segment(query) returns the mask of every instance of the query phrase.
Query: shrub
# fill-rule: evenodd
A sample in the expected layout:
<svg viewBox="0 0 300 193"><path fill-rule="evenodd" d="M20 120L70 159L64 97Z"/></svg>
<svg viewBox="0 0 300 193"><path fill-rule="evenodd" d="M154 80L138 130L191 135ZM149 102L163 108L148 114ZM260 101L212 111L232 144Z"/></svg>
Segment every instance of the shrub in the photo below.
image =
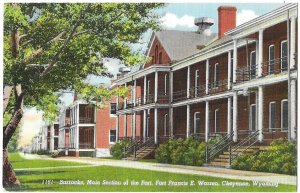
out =
<svg viewBox="0 0 300 193"><path fill-rule="evenodd" d="M110 154L111 154L113 158L117 159L121 159L127 156L124 153L124 149L129 147L133 145L133 142L128 140L123 140L120 142L118 142L111 147L110 150Z"/></svg>
<svg viewBox="0 0 300 193"><path fill-rule="evenodd" d="M237 169L246 170L259 171L276 173L280 173L294 175L296 174L297 155L296 144L293 142L288 142L281 140L272 142L268 150L264 152L260 152L254 155L243 155L234 160L232 164L232 168Z"/></svg>
<svg viewBox="0 0 300 193"><path fill-rule="evenodd" d="M54 158L58 157L60 153L60 151L56 150L51 153L51 157Z"/></svg>
<svg viewBox="0 0 300 193"><path fill-rule="evenodd" d="M49 155L49 151L47 150L38 150L36 153L39 155Z"/></svg>
<svg viewBox="0 0 300 193"><path fill-rule="evenodd" d="M200 144L197 140L190 138L185 139L187 140L184 140L180 139L176 140L170 139L167 143L159 145L155 153L155 156L156 160L160 163L168 163L184 165L196 165L200 166L204 163L205 157L205 144L203 143Z"/></svg>

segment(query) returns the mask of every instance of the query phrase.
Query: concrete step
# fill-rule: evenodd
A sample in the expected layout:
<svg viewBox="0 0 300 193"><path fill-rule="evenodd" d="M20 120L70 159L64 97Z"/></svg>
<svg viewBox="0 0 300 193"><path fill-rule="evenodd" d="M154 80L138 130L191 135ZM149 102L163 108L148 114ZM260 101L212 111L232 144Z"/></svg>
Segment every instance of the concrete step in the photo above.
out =
<svg viewBox="0 0 300 193"><path fill-rule="evenodd" d="M225 167L227 167L229 165L228 162L218 162L212 161L214 162L210 162L209 165L212 166Z"/></svg>
<svg viewBox="0 0 300 193"><path fill-rule="evenodd" d="M214 161L219 162L228 162L229 161L229 157L227 158L215 158Z"/></svg>

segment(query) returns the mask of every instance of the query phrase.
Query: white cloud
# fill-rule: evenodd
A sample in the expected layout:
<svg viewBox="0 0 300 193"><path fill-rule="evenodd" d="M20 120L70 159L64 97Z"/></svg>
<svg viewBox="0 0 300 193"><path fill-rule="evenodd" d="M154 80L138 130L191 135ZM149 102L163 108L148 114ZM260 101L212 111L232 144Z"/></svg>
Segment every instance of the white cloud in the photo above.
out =
<svg viewBox="0 0 300 193"><path fill-rule="evenodd" d="M176 28L178 26L182 27L186 27L191 28L195 26L194 23L194 17L189 15L185 15L179 18L178 16L172 13L166 13L160 20L163 27L170 28Z"/></svg>
<svg viewBox="0 0 300 193"><path fill-rule="evenodd" d="M242 12L238 12L237 17L237 25L241 25L241 24L253 19L259 16L252 10L248 10L244 9L242 10L240 11Z"/></svg>

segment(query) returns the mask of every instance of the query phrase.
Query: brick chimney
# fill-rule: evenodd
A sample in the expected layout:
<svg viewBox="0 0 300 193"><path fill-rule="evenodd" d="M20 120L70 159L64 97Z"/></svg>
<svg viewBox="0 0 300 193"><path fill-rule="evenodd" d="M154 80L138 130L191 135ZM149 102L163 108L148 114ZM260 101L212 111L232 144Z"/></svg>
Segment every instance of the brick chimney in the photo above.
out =
<svg viewBox="0 0 300 193"><path fill-rule="evenodd" d="M218 37L220 38L224 37L224 33L236 27L236 11L237 11L236 7L230 6L220 6L218 9Z"/></svg>

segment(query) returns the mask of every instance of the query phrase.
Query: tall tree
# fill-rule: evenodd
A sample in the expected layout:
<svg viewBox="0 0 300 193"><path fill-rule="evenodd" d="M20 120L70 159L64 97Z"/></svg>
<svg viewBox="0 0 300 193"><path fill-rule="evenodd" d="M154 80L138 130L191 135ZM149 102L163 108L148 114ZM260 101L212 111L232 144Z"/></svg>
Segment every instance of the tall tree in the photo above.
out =
<svg viewBox="0 0 300 193"><path fill-rule="evenodd" d="M141 57L130 49L132 44L138 42L142 34L149 29L158 29L158 16L154 13L155 9L160 8L163 4L145 3L127 3L67 4L5 4L4 21L4 82L3 115L10 112L10 119L7 124L3 126L3 187L19 186L20 184L9 161L7 153L7 145L21 120L23 113L23 105L36 107L42 110L52 109L52 113L45 114L50 118L55 117L56 106L58 99L54 93L67 89L84 90L83 80L90 74L105 76L109 75L103 65L102 58L118 58L128 65L134 64L141 61Z"/></svg>

